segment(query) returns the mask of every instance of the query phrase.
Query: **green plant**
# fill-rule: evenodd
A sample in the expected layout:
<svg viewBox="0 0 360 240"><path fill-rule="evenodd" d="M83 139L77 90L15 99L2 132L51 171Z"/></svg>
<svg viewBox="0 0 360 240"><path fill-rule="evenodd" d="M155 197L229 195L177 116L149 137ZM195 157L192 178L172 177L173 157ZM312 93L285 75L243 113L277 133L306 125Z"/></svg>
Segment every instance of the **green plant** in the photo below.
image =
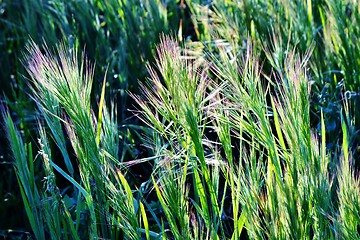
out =
<svg viewBox="0 0 360 240"><path fill-rule="evenodd" d="M275 55L280 49L267 50L265 53L275 72L271 77L261 71L257 54L253 52L252 44L247 45L245 54L239 59L235 47L231 53L223 46L217 47L217 53L210 57L212 73L217 80L212 82L205 71L195 70L200 76L192 72L194 68L202 65L195 61L191 63L181 56L176 43L170 39L165 39L159 49L158 65L161 78L152 70L151 84L142 88L146 98L135 97L141 109L140 117L160 135L165 145L155 145L161 161L157 163L159 170L159 180L153 183L175 239L186 236L176 229L181 226L184 231L188 229L189 219L184 223L175 224L183 208L192 217L193 232L198 233L197 227L208 233L201 237L214 239L224 237L240 238L243 229L247 229L247 234L252 238L266 238L277 239L322 237L333 238L342 234L333 229L341 220L337 217L339 212L345 205L337 205L337 197L331 189L339 187L333 183L331 176L340 173L328 170L330 163L338 162L326 151L326 128L323 115L321 115L321 132L317 133L311 126L310 117L310 82L305 68L311 53L301 58L289 50L284 60ZM224 225L226 217L233 220L231 228L225 231ZM230 198L232 208L224 209L225 198ZM217 133L217 138L208 139L210 128ZM186 186L193 186L194 196L188 194ZM358 192L351 197L358 200L359 196ZM349 185L354 186L353 180L347 179ZM194 235L190 238L199 238L200 235ZM188 198L188 204L181 196ZM207 62L201 61L206 66L210 66Z"/></svg>
<svg viewBox="0 0 360 240"><path fill-rule="evenodd" d="M17 0L13 1L4 0L0 1L0 49L2 53L0 57L0 62L3 69L0 74L1 83L0 94L6 98L15 123L24 134L24 141L36 144L33 137L36 133L37 115L33 102L29 98L29 89L27 83L28 76L21 62L26 44L30 38L38 44L45 41L48 47L53 48L62 38L68 48L85 48L89 57L95 60L97 69L94 73L93 90L90 97L91 102L98 102L98 92L105 90L105 101L110 102L116 100L112 110L118 114L120 120L116 124L122 133L122 139L116 139L111 144L120 144L121 162L137 156L139 152L139 128L128 110L133 103L128 101L127 90L136 91L138 80L144 80L147 74L145 66L146 61L151 62L154 46L158 39L159 32L177 31L180 17L176 2L168 3L156 0L146 1L73 1ZM68 152L69 141L64 136L62 124L57 116L60 108L50 108L59 104L49 93L39 91L43 98L38 98L42 104L50 104L47 108L51 111L41 113L49 125L56 142L56 146L50 137L50 145L55 156L62 155L65 161L67 173L72 177L76 177L76 168ZM4 178L10 182L4 186L4 193L14 197L19 196L17 189L12 187L16 181L8 164L2 165ZM14 225L24 225L21 217L14 218L2 223L5 228ZM1 156L7 157L11 151L3 144L0 148ZM42 175L40 161L35 162L36 175ZM104 71L108 68L106 86L102 89L102 84ZM1 208L1 214L9 215L8 208ZM9 207L16 207L16 202L8 200Z"/></svg>
<svg viewBox="0 0 360 240"><path fill-rule="evenodd" d="M120 172L127 170L118 159L118 132L116 111L113 104L110 113L106 108L104 95L106 91L102 91L98 117L96 118L90 102L93 68L83 55L79 61L77 48L68 49L64 44L60 44L54 52L45 47L44 54L35 43L31 42L27 48L29 52L25 60L29 74L32 80L32 88L34 99L57 146L61 149L67 170L63 170L55 161L52 155L45 128L39 124L39 154L42 158L45 175L43 189L37 187L31 145L25 148L19 134L16 130L8 112L3 113L6 120L6 127L11 148L15 157L15 167L31 226L37 239L45 239L47 233L53 239L65 238L104 237L115 238L121 234L130 239L138 239L143 231L149 236L149 230L141 230L138 216L140 212L134 203L130 188L126 180ZM79 176L74 175L73 166L67 157L70 155L63 144L66 136L61 130L64 126L78 163ZM73 193L69 196L62 194L56 183L56 175L65 177L73 188ZM75 203L68 205L65 201L71 197ZM142 218L145 222L146 214L142 210ZM104 78L104 90L106 82Z"/></svg>
<svg viewBox="0 0 360 240"><path fill-rule="evenodd" d="M79 238L136 239L318 239L359 239L360 203L358 168L358 135L356 44L351 44L358 35L356 24L359 13L355 2L313 1L217 1L209 2L195 1L163 3L153 0L138 6L126 1L42 2L32 8L44 10L44 35L50 36L60 28L75 35L53 49L51 40L49 46L38 47L34 41L29 42L23 63L29 74L30 97L36 102L37 114L31 118L8 100L11 109L3 111L6 133L14 159L13 163L25 208L34 236L39 239ZM184 10L187 6L193 13L194 33L202 42L178 42L170 37L162 36L155 52L153 47L161 30L167 31L172 24L179 22L178 34L185 28ZM138 110L136 114L145 125L125 125L128 89ZM97 58L97 72L78 49L85 42L91 58ZM151 155L144 158L130 144L138 144L140 138ZM141 80L148 75L146 82L140 82L141 93L132 87L137 79ZM39 136L37 144L31 144L28 136L34 131ZM112 91L120 88L121 98L116 100ZM31 132L27 124L33 120L37 126ZM138 165L146 167L146 173L136 169ZM16 126L27 131L22 136ZM37 20L27 23L30 29ZM23 115L9 115L17 111ZM65 188L59 180L67 182Z"/></svg>
<svg viewBox="0 0 360 240"><path fill-rule="evenodd" d="M157 64L160 75L150 67L151 78L148 87L143 86L145 100L134 96L141 110L141 119L155 130L169 145L169 149L161 147L155 151L161 155L165 154L164 158L160 157L156 164L153 181L156 192L165 214L174 238L187 238L191 236L190 226L192 222L194 238L201 239L200 231L205 231L207 238L216 238L222 229L220 218L221 214L221 196L218 189L219 181L217 170L218 166L210 167L211 154L205 152L205 147L203 143L204 131L207 124L207 118L204 108L209 100L206 96L207 87L205 70L201 70L197 62L186 61L182 58L180 49L177 43L169 38L164 37L158 48ZM188 217L184 218L184 213L189 212L192 208L196 210L192 221ZM191 206L187 197L191 187L194 194ZM187 181L187 174L191 174L192 182Z"/></svg>

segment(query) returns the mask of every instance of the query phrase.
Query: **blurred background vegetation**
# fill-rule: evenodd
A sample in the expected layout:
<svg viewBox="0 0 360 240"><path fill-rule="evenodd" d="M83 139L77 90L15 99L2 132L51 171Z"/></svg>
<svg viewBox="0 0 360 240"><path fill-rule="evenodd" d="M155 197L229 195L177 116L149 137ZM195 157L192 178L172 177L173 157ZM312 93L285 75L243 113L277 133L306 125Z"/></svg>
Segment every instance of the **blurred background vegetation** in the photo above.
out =
<svg viewBox="0 0 360 240"><path fill-rule="evenodd" d="M287 70L286 61L292 51L301 56L311 52L306 68L311 88L309 113L311 129L315 129L319 135L326 134L326 153L335 159L342 154L344 123L348 127L351 168L358 177L360 159L360 113L358 109L360 96L360 2L350 0L275 0L243 0L239 1L223 0L74 0L67 1L55 0L0 0L0 91L2 103L7 105L24 142L33 144L35 154L37 147L39 110L32 98L29 82L30 78L25 68L26 45L31 40L40 45L45 43L51 50L62 40L69 49L76 47L85 51L88 59L96 64L92 86L91 99L97 113L105 72L106 76L105 103L116 102L119 133L119 162L126 162L155 155L154 150L144 146L148 137L153 135L153 131L139 120L132 111L139 107L139 103L130 98L128 93L143 94L139 90L139 82L145 83L149 76L147 65L153 68L156 63L156 46L160 41L161 34L174 36L189 57L194 59L200 56L209 61L215 56L221 56L221 47L225 47L226 53L238 59L249 50L248 41L252 42L252 49L259 58L262 72L273 79L280 79ZM5 135L1 133L0 140L0 235L19 238L30 236L31 228L26 214L14 170L12 157ZM133 189L148 181L153 171L151 161L129 167L128 182ZM55 162L65 169L62 154L54 140L50 140ZM45 171L40 160L34 163L35 180L41 183ZM59 173L57 185L65 193L69 183ZM340 160L329 161L329 171L335 175ZM160 200L150 203L156 205L150 209L160 209ZM270 92L279 93L278 87L272 86ZM208 73L217 80L216 73ZM68 140L66 148L71 148ZM211 140L211 132L207 135Z"/></svg>

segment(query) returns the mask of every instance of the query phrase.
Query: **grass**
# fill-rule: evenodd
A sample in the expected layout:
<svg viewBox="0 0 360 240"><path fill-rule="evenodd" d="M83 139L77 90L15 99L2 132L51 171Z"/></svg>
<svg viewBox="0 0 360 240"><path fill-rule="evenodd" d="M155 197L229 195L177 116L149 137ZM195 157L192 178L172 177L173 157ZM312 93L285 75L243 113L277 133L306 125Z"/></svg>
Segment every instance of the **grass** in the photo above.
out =
<svg viewBox="0 0 360 240"><path fill-rule="evenodd" d="M356 108L358 99L357 46L359 9L356 2L323 0L313 1L243 1L236 4L230 1L164 3L153 0L139 6L123 1L68 3L56 2L25 5L22 19L26 19L26 8L50 10L39 17L45 26L41 35L50 36L57 29L71 32L76 38L59 43L54 38L39 46L37 38L28 41L22 62L27 72L29 97L35 103L36 113L30 121L22 110L8 99L9 108L4 105L2 115L15 174L33 238L38 239L317 239L358 239L360 222L358 112ZM133 113L141 122L124 128L130 101L136 105ZM183 36L183 29L190 28L184 17L191 12L193 35ZM182 42L166 34L157 37L160 32L170 30L177 23L174 32ZM34 29L35 20L24 25L28 29ZM120 89L120 98L115 98L112 89ZM145 158L138 153L139 149L147 149ZM28 129L31 121L35 121L34 129ZM15 96L20 102L28 96ZM52 14L52 10L60 14L56 19ZM138 91L134 83L141 80ZM142 144L141 148L131 148L135 144ZM85 42L86 50L78 51ZM136 139L130 134L138 132ZM75 10L78 14L69 18Z"/></svg>
<svg viewBox="0 0 360 240"><path fill-rule="evenodd" d="M165 3L158 1L145 1L143 5L127 1L108 1L104 3L97 1L47 1L37 0L25 1L21 0L11 1L5 0L0 2L0 48L2 53L0 59L3 70L0 74L2 81L1 92L6 94L7 103L12 113L16 115L14 120L20 131L24 132L24 142L32 141L36 145L37 119L36 107L33 101L29 101L28 75L20 58L24 59L25 48L30 38L38 44L42 44L44 40L49 49L53 48L62 38L66 47L73 48L77 47L86 49L87 54L95 63L97 71L94 72L93 87L94 91L90 97L92 102L100 101L94 93L102 90L105 69L108 69L106 78L105 97L107 102L116 102L113 110L119 113L118 125L121 132L121 139L115 139L114 145L119 142L121 153L121 159L134 158L138 155L135 148L138 131L137 121L126 109L133 104L129 100L127 90L136 91L138 80L144 79L147 73L145 63L152 60L152 54L160 32L167 32L171 29L178 29L181 14L174 3ZM64 129L56 116L60 113L58 109L51 109L50 113L42 113L47 122L52 125L51 130L57 144L54 155L61 155L64 159L69 174L73 177L74 169L71 153L68 148L69 143L63 133ZM5 184L4 195L8 194L16 199L18 195L18 189L11 187L16 185L14 174L8 165L1 165L4 169L2 177L10 181ZM24 225L19 218L11 218L11 220L1 223L2 226L10 228L14 225ZM17 203L12 200L5 202L5 197L3 202L10 205L6 208L2 208L1 215L8 215L8 208L16 208ZM5 162L10 162L8 158L9 150L1 145L1 156L7 156ZM58 105L51 95L42 97L48 99L44 102L53 105ZM36 169L41 168L40 164L35 164ZM53 145L52 139L49 145ZM4 136L2 142L6 141Z"/></svg>

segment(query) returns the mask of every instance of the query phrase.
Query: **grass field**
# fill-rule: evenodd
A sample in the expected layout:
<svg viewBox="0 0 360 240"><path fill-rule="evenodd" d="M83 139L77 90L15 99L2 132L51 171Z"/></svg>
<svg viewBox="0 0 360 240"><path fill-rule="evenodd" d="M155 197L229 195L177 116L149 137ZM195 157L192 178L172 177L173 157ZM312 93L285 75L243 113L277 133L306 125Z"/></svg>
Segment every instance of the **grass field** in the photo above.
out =
<svg viewBox="0 0 360 240"><path fill-rule="evenodd" d="M1 125L0 148L0 236L9 239L291 239L360 239L360 134L360 5L359 1L341 0L244 0L240 1L220 0L111 0L55 1L39 0L0 0Z"/></svg>

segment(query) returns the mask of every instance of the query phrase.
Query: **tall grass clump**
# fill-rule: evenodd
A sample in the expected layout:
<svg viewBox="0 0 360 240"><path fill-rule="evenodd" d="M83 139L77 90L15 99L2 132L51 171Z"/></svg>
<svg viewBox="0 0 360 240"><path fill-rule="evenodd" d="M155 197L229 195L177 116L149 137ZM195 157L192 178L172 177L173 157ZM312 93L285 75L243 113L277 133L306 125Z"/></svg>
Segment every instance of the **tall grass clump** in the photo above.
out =
<svg viewBox="0 0 360 240"><path fill-rule="evenodd" d="M130 239L140 239L142 233L150 236L149 229L141 229L142 221L146 222L146 215L142 203L136 203L129 185L125 177L126 168L119 160L119 131L117 123L116 107L113 102L108 111L105 101L105 90L106 78L104 78L103 88L98 108L98 115L94 112L90 101L94 68L85 58L84 53L80 56L76 48L69 48L61 43L53 52L45 46L43 52L33 41L27 46L28 52L24 61L31 78L30 86L33 92L32 96L38 107L40 117L45 121L38 125L39 134L38 145L38 155L34 158L30 144L25 146L8 112L4 111L5 125L9 142L15 158L14 166L31 226L37 239L67 239L96 238L101 237L115 239L122 237ZM44 173L43 187L38 186L38 177L34 171L34 161L38 157L42 158ZM49 139L49 135L61 151L62 158L58 159L52 155ZM67 192L63 192L58 186L56 180L59 176L67 180L70 188ZM66 146L64 139L69 139L72 149ZM74 159L69 158L75 158L77 165L73 165ZM142 211L138 210L141 205Z"/></svg>
<svg viewBox="0 0 360 240"><path fill-rule="evenodd" d="M162 205L170 229L176 239L187 235L179 231L180 225L185 232L191 221L192 238L204 238L208 239L227 238L238 239L245 234L254 239L331 238L342 236L335 228L344 216L342 208L350 208L338 203L344 194L341 186L334 182L334 176L341 176L341 171L329 171L330 162L337 161L326 151L326 128L323 115L321 115L321 132L310 126L310 103L311 83L307 67L311 51L302 57L289 48L284 59L278 59L276 53L279 49L266 49L266 56L273 65L273 75L267 75L262 72L258 53L254 52L249 40L244 54L238 54L231 44L218 47L216 55L210 54L210 64L205 60L194 61L189 65L189 57L182 55L176 43L170 39L164 39L159 48L158 66L161 78L153 69L148 87L143 87L144 98L135 97L140 107L140 118L155 130L162 140L159 144L153 145L159 158L155 166L154 188ZM182 211L187 211L191 219L185 218L175 223ZM347 189L355 199L359 200L359 194ZM354 178L350 177L346 183L354 186ZM198 66L202 66L194 75L191 71ZM192 81L197 81L197 87L192 87ZM200 229L206 235L196 235ZM199 76L189 79L185 76ZM193 194L186 189L193 188ZM334 189L340 194L334 195Z"/></svg>
<svg viewBox="0 0 360 240"><path fill-rule="evenodd" d="M284 61L284 69L272 78L262 76L259 62L249 46L240 70L230 64L224 64L220 62L214 73L225 81L224 97L228 100L228 116L221 117L230 120L241 144L249 145L251 150L249 154L251 157L238 167L240 182L244 182L239 189L239 195L245 211L251 216L249 226L250 236L257 238L268 237L276 239L281 238L310 238L310 230L319 235L330 234L327 217L322 212L327 212L331 205L329 182L327 170L328 159L324 148L320 149L320 144L315 133L311 131L310 124L309 96L310 88L305 69L306 57L302 60L291 52ZM275 84L276 89L272 90L271 84ZM226 143L231 144L231 139L227 139ZM240 163L244 161L240 155ZM239 71L237 76L233 71ZM232 63L236 66L236 59ZM233 59L227 59L228 63Z"/></svg>
<svg viewBox="0 0 360 240"><path fill-rule="evenodd" d="M150 77L148 85L143 85L144 98L135 97L141 111L140 118L155 130L155 134L160 136L166 146L152 144L159 158L155 163L153 175L153 184L162 207L173 238L178 239L183 237L188 238L202 239L203 237L215 239L224 232L221 223L221 201L223 197L219 191L219 165L213 159L213 153L211 148L207 148L204 132L208 121L205 112L205 107L209 100L206 93L208 81L206 71L201 65L201 62L187 60L181 54L181 50L177 42L165 36L158 47L157 70L149 67ZM194 193L190 202L188 194L190 190ZM195 212L190 219L189 213ZM215 162L213 167L208 164Z"/></svg>
<svg viewBox="0 0 360 240"><path fill-rule="evenodd" d="M127 90L138 91L138 80L142 81L147 74L145 63L153 61L154 46L158 41L158 37L161 32L178 32L180 19L183 15L176 1L165 2L156 0L144 1L75 1L13 0L3 0L0 4L0 52L1 50L0 62L3 69L0 74L1 83L0 87L1 95L8 99L7 103L16 123L20 122L19 130L24 132L24 141L36 144L36 139L32 138L36 131L37 123L34 102L29 100L29 89L25 79L30 78L20 60L29 37L39 45L45 40L49 48L54 47L61 38L70 49L76 46L86 46L88 56L94 60L96 67L99 71L94 72L92 87L91 101L96 102L97 93L102 91L103 74L107 69L107 80L105 89L107 102L116 101L114 108L120 120L117 124L121 130L121 139L117 139L121 149L121 160L125 161L135 157L143 152L139 148L137 121L128 121L134 119L127 109L133 104L129 100ZM64 127L61 129L60 120L53 114L60 108L52 108L50 112L44 112L47 124L53 124L51 130L56 138L57 146L50 144L55 156L60 150L65 159L66 168L71 177L76 173L76 168L66 152L67 138L63 138ZM16 188L11 187L16 185L12 170L5 159L3 167L2 176L9 181L4 186L3 191L16 199L19 194ZM10 215L10 208L16 208L17 202L7 200L6 207L0 209L0 215ZM15 224L27 224L20 218L11 217L2 223L5 228ZM4 144L0 149L0 156L6 156L11 152ZM56 98L52 104L49 99L48 103L57 106ZM35 165L35 169L41 169L37 164L38 160Z"/></svg>
<svg viewBox="0 0 360 240"><path fill-rule="evenodd" d="M31 9L36 10L37 18L30 19L25 27L44 26L44 35L51 37L49 43L39 47L39 36L28 42L23 63L28 75L27 94L17 100L32 98L37 111L30 117L9 99L2 113L6 135L13 158L12 163L33 235L36 239L321 239L359 239L360 220L358 112L356 108L359 94L357 70L358 4L353 1L309 0L305 1L182 1L177 2L147 1L113 1L51 2L31 0L22 7L27 14L18 17L26 22ZM182 43L165 34L177 22L178 39L182 40L186 21L178 21L188 6L192 14L194 32ZM78 49L84 44L91 58L96 60L96 69ZM62 43L54 44L59 32L69 38ZM135 103L134 115L130 115L129 102ZM137 124L136 115L146 127ZM140 146L142 153L131 146ZM158 39L160 31L166 32ZM31 121L33 129L27 128ZM140 90L136 89L138 79Z"/></svg>
<svg viewBox="0 0 360 240"><path fill-rule="evenodd" d="M253 48L260 52L259 58L263 60L262 64L264 73L270 75L273 67L266 58L264 48L272 48L273 43L273 36L277 36L279 47L276 53L280 62L285 59L287 49L295 47L298 54L305 55L309 48L313 49L308 65L311 76L310 80L314 83L312 87L311 122L312 126L316 126L320 132L321 112L323 112L328 138L327 147L333 151L338 151L337 145L341 140L341 117L344 99L350 100L350 113L358 118L358 112L353 110L359 100L357 60L358 47L356 41L359 37L358 25L359 15L359 5L357 1L326 1L322 0L302 1L276 1L260 0L255 2L251 1L232 2L228 1L214 1L210 2L194 1L188 2L193 14L192 18L197 30L197 36L206 43L211 43L214 38L218 40L225 40L239 51L245 51L247 35L253 40ZM356 137L350 144L352 153L356 155L355 150L360 141ZM359 128L358 123L355 128Z"/></svg>
<svg viewBox="0 0 360 240"><path fill-rule="evenodd" d="M162 37L157 49L156 69L148 65L150 77L142 87L142 95L132 95L139 108L138 115L153 131L147 143L155 155L148 159L137 159L128 163L119 161L119 133L115 103L108 108L105 99L105 77L96 114L90 100L94 68L76 49L60 44L54 51L46 47L42 50L31 41L28 46L28 54L24 61L31 77L32 96L37 105L41 119L38 124L38 155L34 158L30 144L25 146L8 112L3 112L7 136L15 159L14 164L27 214L36 239L60 238L159 239L240 239L244 237L266 239L358 238L359 214L359 182L349 148L349 140L355 132L354 119L346 108L342 123L343 141L340 155L331 154L326 147L327 142L325 118L321 113L320 133L310 125L311 83L307 66L312 51L302 56L289 48L281 60L277 54L279 45L263 50L273 70L271 75L264 73L259 60L260 53L254 48L250 38L243 53L229 43L225 45L214 42L214 52L204 51L202 56L186 48L182 49L176 41L169 37ZM138 187L129 181L128 166L151 160L151 176ZM33 160L42 158L44 179L42 189L35 174ZM57 184L57 177L65 178L71 187L70 191L61 191ZM50 147L50 137L61 150L62 158L55 158ZM65 138L70 140L71 148L62 145ZM68 162L67 158L75 158Z"/></svg>
<svg viewBox="0 0 360 240"><path fill-rule="evenodd" d="M34 118L26 117L32 113L33 107L28 100L28 95L24 94L28 88L23 80L23 75L27 76L22 65L18 60L25 49L26 42L30 36L39 45L44 39L49 47L55 46L59 39L63 39L70 48L76 45L86 46L88 54L92 59L96 59L96 67L103 72L107 69L107 77L108 85L112 85L111 91L107 86L108 96L116 97L119 102L117 106L119 115L124 122L129 116L127 109L127 90L136 91L138 80L143 80L147 74L145 63L151 61L155 45L161 32L168 32L172 29L178 29L177 25L180 20L176 5L156 0L146 1L108 1L104 2L94 1L48 1L36 0L26 1L22 0L10 1L6 0L1 6L1 17L0 26L3 30L0 36L0 48L4 53L0 58L1 64L5 67L0 76L4 83L2 87L6 92L11 110L17 113L25 131L26 137L30 135L30 126L36 125ZM99 86L103 78L95 73L93 87ZM100 88L94 90L99 93ZM170 25L170 20L174 26ZM25 108L28 112L23 111ZM16 100L17 104L13 104Z"/></svg>
<svg viewBox="0 0 360 240"><path fill-rule="evenodd" d="M84 58L81 62L81 66L78 60L76 50L68 51L64 45L59 47L58 51L54 57L48 50L43 54L33 42L28 48L29 54L27 60L29 73L33 80L35 87L34 91L41 93L42 91L47 92L52 97L48 98L44 98L44 101L51 100L55 100L60 104L56 105L52 105L45 103L42 107L56 108L61 106L65 112L64 118L67 123L66 128L68 134L72 139L71 143L81 167L80 171L81 179L87 192L91 192L91 185L90 181L94 181L95 185L93 191L104 191L101 169L98 167L103 164L102 160L99 155L95 132L93 129L92 115L90 107L90 96L93 74L92 68ZM95 208L91 194L86 194L85 199L89 208L91 221L96 223ZM43 112L49 112L51 115L51 109L41 108ZM94 225L92 229L92 234L96 233ZM99 201L104 205L104 198ZM37 101L41 104L41 98ZM57 114L52 116L59 118ZM100 215L104 215L103 211Z"/></svg>

